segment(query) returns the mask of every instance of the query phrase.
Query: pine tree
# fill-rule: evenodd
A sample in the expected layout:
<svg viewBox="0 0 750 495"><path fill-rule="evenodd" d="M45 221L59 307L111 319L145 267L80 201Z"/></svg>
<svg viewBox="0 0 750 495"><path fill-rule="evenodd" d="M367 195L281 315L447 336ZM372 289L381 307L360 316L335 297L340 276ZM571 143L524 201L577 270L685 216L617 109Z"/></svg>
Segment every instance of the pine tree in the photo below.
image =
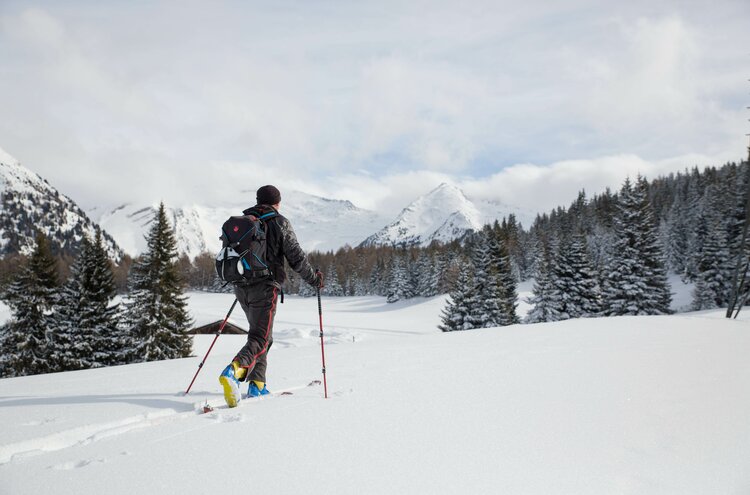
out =
<svg viewBox="0 0 750 495"><path fill-rule="evenodd" d="M406 260L407 255L399 253L394 253L390 268L390 274L388 279L387 294L387 302L392 303L412 297L411 290L411 279L409 273L408 261Z"/></svg>
<svg viewBox="0 0 750 495"><path fill-rule="evenodd" d="M186 357L190 354L192 340L186 332L191 323L187 308L187 300L183 294L182 281L176 265L176 241L166 215L164 204L161 203L147 237L147 249L143 256L135 263L132 269L130 300L126 305L126 323L135 341L135 351L137 360L148 361Z"/></svg>
<svg viewBox="0 0 750 495"><path fill-rule="evenodd" d="M706 203L698 215L696 236L700 239L701 251L695 254L697 275L696 284L693 294L692 309L697 310L717 308L725 305L728 298L729 275L726 268L730 263L730 248L727 236L727 231L721 220L716 203L719 198L707 192Z"/></svg>
<svg viewBox="0 0 750 495"><path fill-rule="evenodd" d="M608 315L641 315L668 314L671 299L664 260L653 215L647 194L647 182L639 176L635 188L627 179L618 197L617 214L614 220L615 244L603 293L604 313Z"/></svg>
<svg viewBox="0 0 750 495"><path fill-rule="evenodd" d="M442 310L441 319L442 323L439 327L441 331L445 332L466 330L474 328L468 317L471 309L470 305L471 303L470 299L474 288L474 283L470 270L464 269L459 272L459 276L453 289L450 293L446 307Z"/></svg>
<svg viewBox="0 0 750 495"><path fill-rule="evenodd" d="M517 315L516 310L518 297L516 279L508 251L502 237L488 230L487 250L488 260L488 290L486 294L487 311L491 326L505 326L520 323L520 319Z"/></svg>
<svg viewBox="0 0 750 495"><path fill-rule="evenodd" d="M471 328L484 328L496 325L495 319L499 319L501 308L498 293L497 279L490 276L490 259L487 235L483 233L475 236L471 250L470 266L466 268L472 271L473 285L465 299L470 311L465 319Z"/></svg>
<svg viewBox="0 0 750 495"><path fill-rule="evenodd" d="M325 276L325 294L332 296L344 296L344 288L339 281L339 278L336 266L333 262L328 268L328 272Z"/></svg>
<svg viewBox="0 0 750 495"><path fill-rule="evenodd" d="M40 233L36 239L36 247L28 262L3 296L13 312L12 320L2 327L2 367L6 376L20 376L57 371L54 347L50 345L50 332L53 327L53 311L58 295L59 283L57 261L52 255L47 237Z"/></svg>
<svg viewBox="0 0 750 495"><path fill-rule="evenodd" d="M537 266L533 288L532 297L528 298L527 302L533 306L525 318L525 323L534 323L556 321L557 315L553 308L553 297L555 290L551 272L552 266L550 248L548 241L540 239L537 245Z"/></svg>
<svg viewBox="0 0 750 495"><path fill-rule="evenodd" d="M63 287L55 316L55 331L52 339L58 352L59 368L69 370L124 364L133 359L132 341L126 328L119 324L120 314L119 305L111 305L112 301L116 294L116 290L111 265L106 252L103 247L101 235L98 231L93 243L84 237L80 254L72 268L72 277Z"/></svg>
<svg viewBox="0 0 750 495"><path fill-rule="evenodd" d="M565 233L558 244L557 251L552 267L551 279L553 288L551 300L550 310L552 321L573 318L593 316L599 313L599 290L596 275L592 268L588 258L586 240L582 232L573 235Z"/></svg>
<svg viewBox="0 0 750 495"><path fill-rule="evenodd" d="M415 295L425 297L430 297L436 295L437 289L435 282L433 270L433 263L431 257L425 250L421 250L417 258L417 262L415 264L415 273L414 277L415 283Z"/></svg>

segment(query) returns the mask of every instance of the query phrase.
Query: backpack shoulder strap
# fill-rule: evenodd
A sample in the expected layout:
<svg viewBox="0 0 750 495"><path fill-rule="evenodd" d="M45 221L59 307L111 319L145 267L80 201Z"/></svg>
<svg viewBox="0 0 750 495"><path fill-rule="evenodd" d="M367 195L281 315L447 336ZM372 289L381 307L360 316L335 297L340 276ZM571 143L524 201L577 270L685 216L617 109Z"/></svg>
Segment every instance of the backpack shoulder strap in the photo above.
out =
<svg viewBox="0 0 750 495"><path fill-rule="evenodd" d="M270 211L257 217L259 220L264 221L269 220L274 217L278 216L278 212L274 211Z"/></svg>

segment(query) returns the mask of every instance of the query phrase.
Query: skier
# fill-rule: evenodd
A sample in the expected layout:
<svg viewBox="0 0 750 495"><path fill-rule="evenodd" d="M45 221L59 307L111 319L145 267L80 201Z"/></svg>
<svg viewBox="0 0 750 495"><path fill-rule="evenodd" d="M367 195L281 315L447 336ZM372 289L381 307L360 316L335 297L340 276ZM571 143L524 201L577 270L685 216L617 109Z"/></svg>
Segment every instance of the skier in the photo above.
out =
<svg viewBox="0 0 750 495"><path fill-rule="evenodd" d="M246 315L249 325L247 341L230 364L221 373L219 380L223 387L226 402L229 407L235 407L241 399L240 381L249 381L247 397L254 397L269 394L266 383L267 354L272 344L272 328L277 306L277 298L286 277L284 269L284 258L304 281L315 287L322 288L324 278L322 272L313 270L298 242L295 234L289 221L278 213L280 207L281 197L279 190L270 184L257 189L257 205L244 211L243 214L260 218L268 218L264 222L267 238L267 261L272 275L265 278L249 280L241 284L235 284L235 295Z"/></svg>

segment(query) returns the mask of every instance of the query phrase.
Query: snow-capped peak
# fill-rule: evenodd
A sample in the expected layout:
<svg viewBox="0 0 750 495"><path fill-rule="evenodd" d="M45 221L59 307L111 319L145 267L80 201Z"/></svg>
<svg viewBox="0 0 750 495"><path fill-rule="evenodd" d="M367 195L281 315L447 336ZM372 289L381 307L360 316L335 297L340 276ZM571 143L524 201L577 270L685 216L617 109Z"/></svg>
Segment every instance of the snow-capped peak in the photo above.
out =
<svg viewBox="0 0 750 495"><path fill-rule="evenodd" d="M363 244L367 245L378 244L401 244L405 245L428 244L433 240L448 241L459 237L468 231L481 229L483 216L476 207L466 196L460 188L447 183L442 183L437 187L414 201L401 212L396 220L366 240Z"/></svg>

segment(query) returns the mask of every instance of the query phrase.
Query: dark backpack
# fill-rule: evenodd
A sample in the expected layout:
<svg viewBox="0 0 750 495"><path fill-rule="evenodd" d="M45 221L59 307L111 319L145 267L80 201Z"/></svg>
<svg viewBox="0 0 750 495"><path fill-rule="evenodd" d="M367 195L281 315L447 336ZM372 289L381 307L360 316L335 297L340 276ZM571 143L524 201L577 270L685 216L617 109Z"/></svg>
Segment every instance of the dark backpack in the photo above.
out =
<svg viewBox="0 0 750 495"><path fill-rule="evenodd" d="M267 258L267 227L265 221L274 217L278 214L273 211L259 216L250 215L231 217L223 224L221 240L223 246L216 259L216 272L220 279L229 283L241 283L257 279L269 278L272 274Z"/></svg>

